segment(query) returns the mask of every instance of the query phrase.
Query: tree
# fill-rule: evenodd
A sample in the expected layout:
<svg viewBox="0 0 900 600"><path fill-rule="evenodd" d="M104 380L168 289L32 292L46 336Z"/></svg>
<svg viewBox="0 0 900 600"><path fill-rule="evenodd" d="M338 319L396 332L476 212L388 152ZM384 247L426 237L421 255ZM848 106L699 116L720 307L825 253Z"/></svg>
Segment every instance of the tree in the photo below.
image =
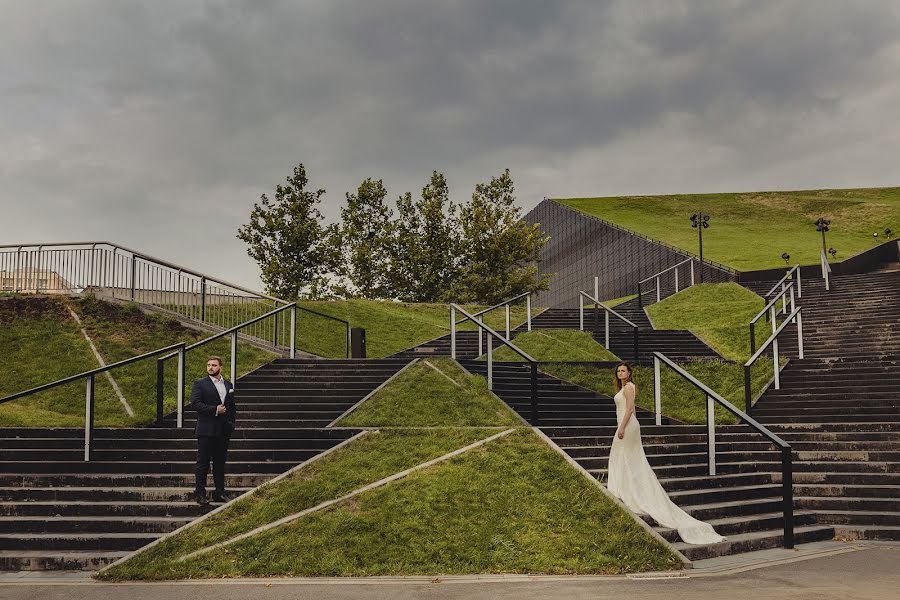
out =
<svg viewBox="0 0 900 600"><path fill-rule="evenodd" d="M462 271L457 287L457 297L459 301L494 304L525 292L543 290L549 287L549 275L538 276L537 262L540 258L541 250L550 238L542 235L538 224L529 224L521 219L521 211L515 204L514 185L508 169L499 177L492 178L488 184L477 184L470 202L460 209L464 253Z"/></svg>
<svg viewBox="0 0 900 600"><path fill-rule="evenodd" d="M457 208L449 198L449 189L445 176L433 170L430 182L422 188L421 198L415 201L410 193L403 194L397 201L398 216L392 232L390 281L397 299L412 302L444 302L451 298L452 287L458 274L459 254L458 224L456 218Z"/></svg>
<svg viewBox="0 0 900 600"><path fill-rule="evenodd" d="M334 240L342 259L338 272L352 283L351 293L372 299L392 297L388 274L391 225L393 213L385 203L386 191L381 180L374 181L370 178L361 183L356 194L346 194L347 206L341 209L341 223L338 236Z"/></svg>
<svg viewBox="0 0 900 600"><path fill-rule="evenodd" d="M308 191L308 180L304 166L301 162L286 179L286 185L276 185L274 201L262 194L259 203L254 204L249 223L238 229L237 237L248 244L248 253L260 267L262 280L269 294L286 299L302 297L317 298L327 295L330 288L329 273L337 262L334 250L328 239L329 229L322 225L323 218L318 208L325 190Z"/></svg>

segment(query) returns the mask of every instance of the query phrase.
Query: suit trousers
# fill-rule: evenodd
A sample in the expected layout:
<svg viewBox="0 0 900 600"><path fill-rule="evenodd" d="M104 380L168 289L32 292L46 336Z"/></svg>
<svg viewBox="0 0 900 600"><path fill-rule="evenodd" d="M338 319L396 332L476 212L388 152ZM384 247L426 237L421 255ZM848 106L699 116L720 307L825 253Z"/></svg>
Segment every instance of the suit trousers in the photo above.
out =
<svg viewBox="0 0 900 600"><path fill-rule="evenodd" d="M216 495L223 495L225 490L224 479L225 465L230 438L225 436L202 436L197 438L198 446L198 456L195 468L195 496L206 496L205 488L208 474L210 461L212 461L213 469L213 477Z"/></svg>

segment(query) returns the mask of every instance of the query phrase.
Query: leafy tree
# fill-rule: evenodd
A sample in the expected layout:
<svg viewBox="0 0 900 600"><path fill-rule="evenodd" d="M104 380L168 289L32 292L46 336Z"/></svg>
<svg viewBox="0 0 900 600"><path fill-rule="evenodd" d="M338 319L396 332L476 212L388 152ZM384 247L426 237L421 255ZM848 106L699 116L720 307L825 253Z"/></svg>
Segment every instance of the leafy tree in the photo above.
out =
<svg viewBox="0 0 900 600"><path fill-rule="evenodd" d="M338 272L348 279L352 286L351 293L371 299L392 297L388 273L392 210L385 204L386 191L381 180L374 181L370 178L362 182L355 194L346 194L347 206L341 209L341 223L338 235L332 239L342 259Z"/></svg>
<svg viewBox="0 0 900 600"><path fill-rule="evenodd" d="M461 208L459 220L462 226L464 254L461 274L456 288L458 301L494 304L525 292L548 289L549 275L538 276L537 264L541 250L550 238L542 235L538 224L529 224L521 219L521 210L515 205L514 184L507 168L502 175L491 179L490 183L477 185L470 202Z"/></svg>
<svg viewBox="0 0 900 600"><path fill-rule="evenodd" d="M248 244L248 253L260 267L262 280L269 294L287 299L302 297L319 298L327 295L330 289L329 273L335 265L336 258L333 245L329 241L329 229L322 225L323 218L318 208L325 190L307 191L308 180L305 168L301 162L286 179L286 185L276 185L274 201L262 194L259 203L254 204L249 223L238 229L237 237Z"/></svg>
<svg viewBox="0 0 900 600"><path fill-rule="evenodd" d="M392 233L390 282L397 299L412 302L442 302L450 299L453 284L458 275L459 253L459 237L456 216L457 208L449 198L449 188L445 177L434 170L428 184L422 188L421 198L414 201L410 193L403 194L397 201L398 216Z"/></svg>

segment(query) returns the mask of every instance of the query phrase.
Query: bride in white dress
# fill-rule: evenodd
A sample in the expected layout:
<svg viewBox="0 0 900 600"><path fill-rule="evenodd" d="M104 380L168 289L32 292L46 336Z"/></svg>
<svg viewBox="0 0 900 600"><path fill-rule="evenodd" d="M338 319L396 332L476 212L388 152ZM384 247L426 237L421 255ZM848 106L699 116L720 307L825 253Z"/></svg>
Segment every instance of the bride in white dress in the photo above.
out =
<svg viewBox="0 0 900 600"><path fill-rule="evenodd" d="M639 424L635 412L636 387L632 380L632 367L624 362L616 367L616 385L618 390L615 399L618 427L611 446L608 468L608 489L635 513L650 515L660 526L676 529L684 542L695 544L710 544L725 540L708 524L694 519L671 501L659 482L647 460L642 444Z"/></svg>

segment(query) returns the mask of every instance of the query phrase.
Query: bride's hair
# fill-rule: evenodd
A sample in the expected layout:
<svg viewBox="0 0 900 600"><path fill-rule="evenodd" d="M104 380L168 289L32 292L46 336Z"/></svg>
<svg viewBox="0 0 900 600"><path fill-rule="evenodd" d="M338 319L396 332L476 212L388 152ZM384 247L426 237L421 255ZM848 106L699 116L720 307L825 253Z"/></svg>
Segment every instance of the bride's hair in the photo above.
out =
<svg viewBox="0 0 900 600"><path fill-rule="evenodd" d="M614 373L614 381L616 390L619 391L622 389L623 385L621 381L618 376L618 371L619 367L624 366L628 369L628 378L626 383L630 382L635 386L635 391L637 387L633 380L633 367L629 363L625 362L620 362L616 367Z"/></svg>

